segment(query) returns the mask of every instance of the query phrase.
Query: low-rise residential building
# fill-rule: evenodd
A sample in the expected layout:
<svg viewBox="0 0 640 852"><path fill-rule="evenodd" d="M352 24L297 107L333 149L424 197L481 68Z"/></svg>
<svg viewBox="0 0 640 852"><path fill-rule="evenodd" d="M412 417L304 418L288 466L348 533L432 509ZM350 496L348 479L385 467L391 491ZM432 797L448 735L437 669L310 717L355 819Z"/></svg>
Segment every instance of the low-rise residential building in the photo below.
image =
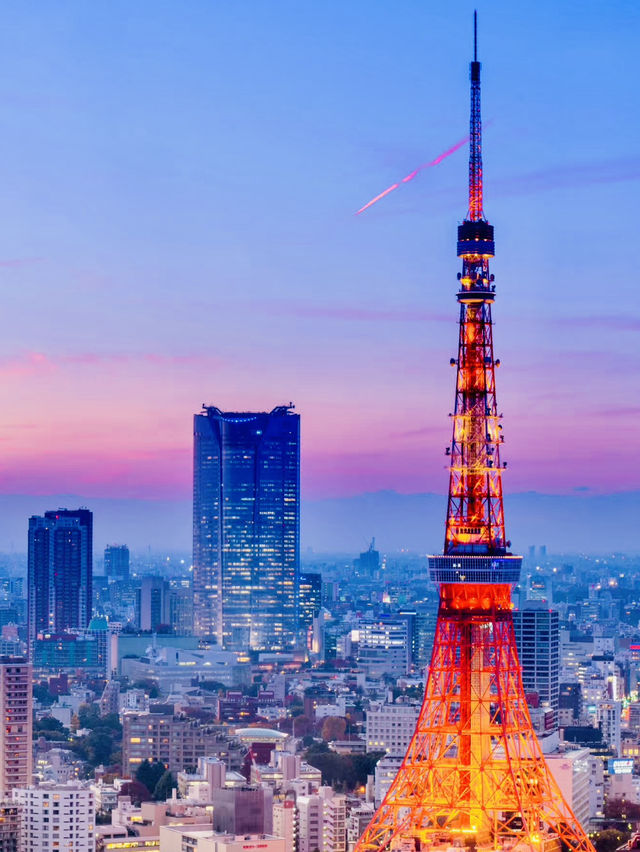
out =
<svg viewBox="0 0 640 852"><path fill-rule="evenodd" d="M372 703L367 711L366 720L366 748L368 752L385 751L389 754L400 755L405 754L415 729L421 707L417 704L402 703L384 704Z"/></svg>
<svg viewBox="0 0 640 852"><path fill-rule="evenodd" d="M102 716L119 713L120 683L115 680L109 680L105 685L104 689L99 702L100 714Z"/></svg>
<svg viewBox="0 0 640 852"><path fill-rule="evenodd" d="M239 835L225 834L213 832L210 826L205 825L191 826L177 826L162 826L160 830L160 852L211 852L292 852L285 844L285 839L266 834L252 835Z"/></svg>
<svg viewBox="0 0 640 852"><path fill-rule="evenodd" d="M20 852L50 852L55 849L72 849L76 852L94 852L95 848L94 825L95 821L95 810L93 793L88 786L79 782L69 782L65 784L44 783L36 787L18 788L13 791L13 801L20 807Z"/></svg>
<svg viewBox="0 0 640 852"><path fill-rule="evenodd" d="M406 675L410 668L410 642L407 621L402 619L392 620L387 618L378 620L360 619L357 627L351 634L351 642L357 642L357 658L358 664L371 678L379 678L386 674L394 676Z"/></svg>
<svg viewBox="0 0 640 852"><path fill-rule="evenodd" d="M17 803L11 800L0 801L0 852L19 852L20 816L20 811Z"/></svg>
<svg viewBox="0 0 640 852"><path fill-rule="evenodd" d="M106 784L101 778L98 782L91 784L91 789L94 795L94 800L96 811L104 813L110 812L117 807L118 801L118 796L119 792L113 784Z"/></svg>
<svg viewBox="0 0 640 852"><path fill-rule="evenodd" d="M152 712L146 713L124 713L122 717L123 729L122 764L124 774L130 777L134 776L140 764L145 760L162 762L171 772L179 772L188 767L197 766L198 758L208 755L212 755L224 748L224 739L214 727L184 716L177 716L165 712L156 713Z"/></svg>
<svg viewBox="0 0 640 852"><path fill-rule="evenodd" d="M376 806L379 806L390 787L398 772L403 760L403 756L399 755L387 755L379 760L375 768L375 800Z"/></svg>
<svg viewBox="0 0 640 852"><path fill-rule="evenodd" d="M252 787L247 786L240 788L220 788L212 790L213 818L213 829L221 833L238 835L243 834L256 834L271 833L272 827L273 801L273 791L268 787Z"/></svg>
<svg viewBox="0 0 640 852"><path fill-rule="evenodd" d="M95 830L96 838L96 852L160 852L160 837L133 837L123 826L107 825L97 825Z"/></svg>
<svg viewBox="0 0 640 852"><path fill-rule="evenodd" d="M347 838L347 852L353 852L357 842L369 824L374 814L375 810L373 803L369 802L360 802L357 806L353 806L347 818L346 824Z"/></svg>
<svg viewBox="0 0 640 852"><path fill-rule="evenodd" d="M150 705L150 699L148 694L144 689L134 688L119 693L119 711L148 712Z"/></svg>

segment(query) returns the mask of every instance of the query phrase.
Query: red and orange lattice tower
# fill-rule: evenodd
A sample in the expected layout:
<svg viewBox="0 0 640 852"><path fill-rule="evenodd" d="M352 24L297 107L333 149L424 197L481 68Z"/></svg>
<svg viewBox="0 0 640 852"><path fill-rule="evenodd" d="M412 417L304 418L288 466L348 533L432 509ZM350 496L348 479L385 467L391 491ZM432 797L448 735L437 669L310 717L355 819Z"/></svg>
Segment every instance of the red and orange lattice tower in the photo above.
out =
<svg viewBox="0 0 640 852"><path fill-rule="evenodd" d="M456 391L450 459L450 478L444 553L429 559L430 578L440 586L440 606L425 694L417 726L401 768L371 822L356 846L356 850L420 850L470 846L478 849L547 852L565 850L593 852L593 848L550 773L533 730L523 688L512 620L511 586L520 578L521 557L510 553L504 525L501 458L502 428L496 402L491 309L496 293L488 262L494 255L494 232L483 213L480 99L480 64L475 50L471 68L471 117L468 215L458 229L458 256L462 258L459 294L460 315Z"/></svg>

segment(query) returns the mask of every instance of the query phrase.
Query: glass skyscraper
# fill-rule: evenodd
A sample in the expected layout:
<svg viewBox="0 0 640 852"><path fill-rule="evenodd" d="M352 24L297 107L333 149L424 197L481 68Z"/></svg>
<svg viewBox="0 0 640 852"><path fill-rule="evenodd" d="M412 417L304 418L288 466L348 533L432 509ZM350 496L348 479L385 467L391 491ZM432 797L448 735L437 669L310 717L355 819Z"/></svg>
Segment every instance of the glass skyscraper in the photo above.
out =
<svg viewBox="0 0 640 852"><path fill-rule="evenodd" d="M279 650L293 647L297 630L297 586L299 566L300 419L290 406L278 406L270 412L250 413L223 412L216 407L206 406L194 418L194 495L193 536L194 629L197 635L212 637L229 650Z"/></svg>
<svg viewBox="0 0 640 852"><path fill-rule="evenodd" d="M128 580L130 569L130 555L129 548L125 545L106 545L104 552L104 574L111 580Z"/></svg>
<svg viewBox="0 0 640 852"><path fill-rule="evenodd" d="M71 628L86 628L91 618L92 610L92 512L87 509L70 510L60 509L46 512L44 516L32 516L29 520L28 545L28 634L30 645L39 634L59 635Z"/></svg>

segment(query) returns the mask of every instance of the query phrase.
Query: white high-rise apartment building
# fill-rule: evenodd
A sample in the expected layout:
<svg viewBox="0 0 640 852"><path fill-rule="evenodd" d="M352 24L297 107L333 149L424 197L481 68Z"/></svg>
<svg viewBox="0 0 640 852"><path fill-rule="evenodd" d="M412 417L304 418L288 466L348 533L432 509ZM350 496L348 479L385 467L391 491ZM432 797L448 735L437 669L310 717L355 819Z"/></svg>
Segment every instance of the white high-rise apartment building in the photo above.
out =
<svg viewBox="0 0 640 852"><path fill-rule="evenodd" d="M0 798L7 798L15 787L29 786L32 782L32 666L23 658L0 657L0 714L3 723L0 729Z"/></svg>
<svg viewBox="0 0 640 852"><path fill-rule="evenodd" d="M314 852L314 850L322 850L323 806L323 801L319 795L297 796L297 802L299 825L299 831L298 852Z"/></svg>
<svg viewBox="0 0 640 852"><path fill-rule="evenodd" d="M405 704L372 704L367 711L366 722L366 752L385 751L389 754L404 756L414 732L420 711L419 705Z"/></svg>
<svg viewBox="0 0 640 852"><path fill-rule="evenodd" d="M373 817L375 809L373 802L362 802L357 806L353 806L347 820L347 848L348 852L353 852L354 849L360 837L364 832Z"/></svg>
<svg viewBox="0 0 640 852"><path fill-rule="evenodd" d="M90 788L79 782L68 782L64 784L44 783L36 787L18 788L13 791L13 799L20 805L20 852L52 852L57 849L61 852L95 852L95 840L94 833L95 813L94 796Z"/></svg>
<svg viewBox="0 0 640 852"><path fill-rule="evenodd" d="M375 803L377 808L379 806L394 780L399 770L403 760L403 756L399 755L387 755L379 760L375 768Z"/></svg>
<svg viewBox="0 0 640 852"><path fill-rule="evenodd" d="M346 852L346 795L335 793L331 787L322 786L319 790L319 795L323 801L323 823L322 852Z"/></svg>
<svg viewBox="0 0 640 852"><path fill-rule="evenodd" d="M597 720L597 724L601 727L603 739L615 752L618 757L621 752L621 713L622 705L620 701L602 700L596 704Z"/></svg>
<svg viewBox="0 0 640 852"><path fill-rule="evenodd" d="M545 755L545 760L565 799L571 806L572 811L584 829L588 831L590 820L597 814L591 812L590 784L591 780L591 768L592 756L587 748L579 748Z"/></svg>
<svg viewBox="0 0 640 852"><path fill-rule="evenodd" d="M293 851L297 848L298 832L298 815L295 801L292 799L286 799L281 802L277 802L273 804L273 836L285 839L285 849Z"/></svg>

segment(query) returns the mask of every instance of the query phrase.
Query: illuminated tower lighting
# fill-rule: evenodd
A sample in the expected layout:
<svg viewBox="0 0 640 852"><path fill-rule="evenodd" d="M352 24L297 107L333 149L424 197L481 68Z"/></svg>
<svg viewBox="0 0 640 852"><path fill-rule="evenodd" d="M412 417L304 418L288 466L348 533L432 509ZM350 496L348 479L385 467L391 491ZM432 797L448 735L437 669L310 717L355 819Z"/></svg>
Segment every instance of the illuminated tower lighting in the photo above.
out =
<svg viewBox="0 0 640 852"><path fill-rule="evenodd" d="M502 492L502 425L496 402L491 310L495 295L494 279L489 270L489 259L494 256L494 233L483 212L480 97L480 66L474 37L474 58L471 64L471 116L468 214L458 229L458 256L463 258L457 297L460 308L457 372L452 441L446 452L450 457L450 476L444 552L429 559L430 578L440 587L440 605L425 694L417 725L402 765L387 794L355 848L357 852L368 850L417 850L470 846L490 850L594 850L547 767L531 722L524 693L512 619L511 586L519 579L522 557L511 554L505 535Z"/></svg>

